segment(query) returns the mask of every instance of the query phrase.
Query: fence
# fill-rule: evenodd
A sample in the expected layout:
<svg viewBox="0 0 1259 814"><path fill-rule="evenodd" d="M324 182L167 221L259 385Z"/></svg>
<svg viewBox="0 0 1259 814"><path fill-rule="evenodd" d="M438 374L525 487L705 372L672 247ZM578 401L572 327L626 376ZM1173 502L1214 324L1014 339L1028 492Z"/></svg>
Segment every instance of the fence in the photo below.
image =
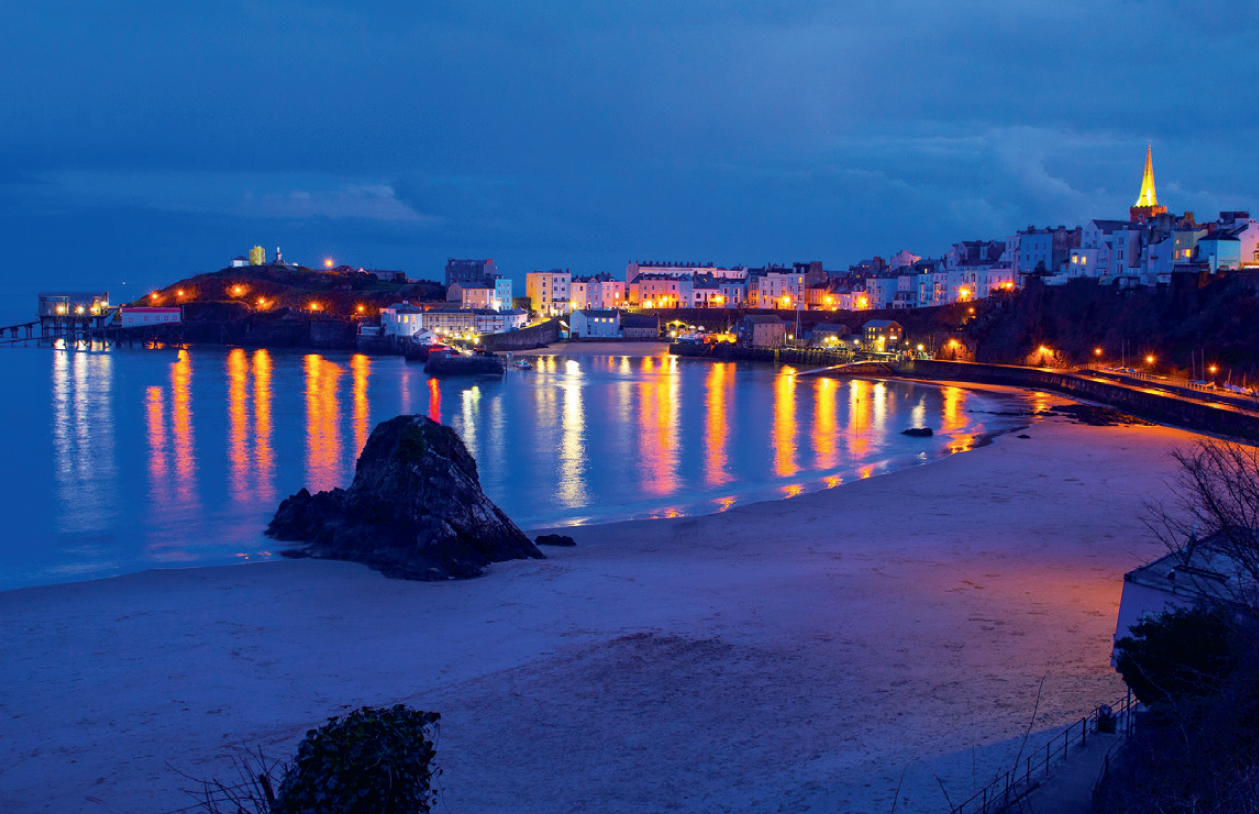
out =
<svg viewBox="0 0 1259 814"><path fill-rule="evenodd" d="M999 814L1021 799L1049 775L1051 766L1066 760L1071 745L1085 746L1091 734L1096 738L1102 706L1091 714L1068 726L1061 734L1053 736L1045 744L1018 761L1011 769L1000 775L968 799L953 808L949 814ZM1130 692L1123 700L1110 708L1117 732L1129 733L1132 728L1135 702Z"/></svg>

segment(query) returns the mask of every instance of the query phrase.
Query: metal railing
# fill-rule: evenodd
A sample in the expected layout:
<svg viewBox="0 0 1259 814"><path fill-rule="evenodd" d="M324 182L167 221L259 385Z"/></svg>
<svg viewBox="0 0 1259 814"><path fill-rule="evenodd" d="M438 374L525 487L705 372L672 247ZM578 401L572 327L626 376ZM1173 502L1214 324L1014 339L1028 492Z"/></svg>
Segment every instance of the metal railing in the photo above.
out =
<svg viewBox="0 0 1259 814"><path fill-rule="evenodd" d="M1099 707L1045 742L1043 748L1038 748L1018 759L1013 767L1000 775L969 798L951 809L950 814L999 814L1024 797L1050 775L1052 766L1067 760L1072 745L1086 746L1090 737L1097 737L1099 721L1104 719L1103 710L1109 710L1110 722L1114 724L1114 732L1127 734L1132 730L1135 701L1130 692L1122 701L1110 707Z"/></svg>

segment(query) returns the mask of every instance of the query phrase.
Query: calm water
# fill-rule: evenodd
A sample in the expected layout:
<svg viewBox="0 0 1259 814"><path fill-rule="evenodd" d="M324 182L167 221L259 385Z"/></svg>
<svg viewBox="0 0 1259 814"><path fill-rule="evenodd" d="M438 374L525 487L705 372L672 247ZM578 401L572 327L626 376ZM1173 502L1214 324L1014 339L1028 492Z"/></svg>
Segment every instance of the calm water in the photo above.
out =
<svg viewBox="0 0 1259 814"><path fill-rule="evenodd" d="M313 491L350 483L355 458L376 423L402 413L424 413L455 427L478 462L485 492L524 528L715 512L739 503L792 496L971 448L983 434L1006 428L987 412L1001 405L957 388L793 377L791 369L657 357L542 358L535 371L513 371L503 379L429 380L418 367L396 358L236 349L67 351L44 349L0 349L8 392L0 404L7 528L0 540L0 588L95 578L157 567L215 564L270 557L274 544L260 534L280 500L305 485ZM936 428L934 439L906 439L899 430L922 425Z"/></svg>

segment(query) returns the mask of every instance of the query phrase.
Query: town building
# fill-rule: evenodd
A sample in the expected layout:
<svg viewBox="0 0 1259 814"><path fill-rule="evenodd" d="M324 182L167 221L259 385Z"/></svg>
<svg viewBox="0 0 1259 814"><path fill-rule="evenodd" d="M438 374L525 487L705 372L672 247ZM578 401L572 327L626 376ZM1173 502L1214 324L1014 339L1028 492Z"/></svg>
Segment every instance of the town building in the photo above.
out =
<svg viewBox="0 0 1259 814"><path fill-rule="evenodd" d="M421 306L410 304L408 301L380 308L380 318L384 336L396 336L404 338L410 338L423 328L422 317L425 311Z"/></svg>
<svg viewBox="0 0 1259 814"><path fill-rule="evenodd" d="M636 304L644 308L669 308L690 307L693 300L694 281L692 276L670 275L645 273L639 275L629 284L631 304Z"/></svg>
<svg viewBox="0 0 1259 814"><path fill-rule="evenodd" d="M621 308L628 304L626 296L626 285L624 281L614 279L610 274L601 273L591 276L572 278L570 289L570 298L573 309L590 309Z"/></svg>
<svg viewBox="0 0 1259 814"><path fill-rule="evenodd" d="M500 275L493 280L493 297L491 301L490 307L496 310L507 310L513 308L513 281Z"/></svg>
<svg viewBox="0 0 1259 814"><path fill-rule="evenodd" d="M139 307L125 306L119 309L119 323L123 328L151 327L159 325L178 324L182 323L183 311L182 306L158 307Z"/></svg>
<svg viewBox="0 0 1259 814"><path fill-rule="evenodd" d="M541 316L549 317L568 313L571 309L570 291L571 273L567 270L556 269L545 272L537 271L526 274L526 293L530 303L530 309Z"/></svg>
<svg viewBox="0 0 1259 814"><path fill-rule="evenodd" d="M646 314L627 314L622 315L620 319L621 334L623 339L638 339L657 340L660 335L660 321L658 316Z"/></svg>
<svg viewBox="0 0 1259 814"><path fill-rule="evenodd" d="M575 339L580 338L615 338L620 336L621 330L621 310L614 309L599 309L575 310L569 315L570 336Z"/></svg>
<svg viewBox="0 0 1259 814"><path fill-rule="evenodd" d="M650 274L660 276L686 277L691 278L698 274L708 274L719 279L745 279L748 271L745 267L723 268L711 263L639 261L627 263L625 282L629 284L643 274Z"/></svg>
<svg viewBox="0 0 1259 814"><path fill-rule="evenodd" d="M435 308L424 312L422 316L422 327L440 335L471 338L480 335L503 333L521 328L527 323L528 314L520 310L512 310Z"/></svg>
<svg viewBox="0 0 1259 814"><path fill-rule="evenodd" d="M482 260L449 258L445 267L444 285L448 288L456 282L478 282L491 283L497 276L496 268L494 259Z"/></svg>
<svg viewBox="0 0 1259 814"><path fill-rule="evenodd" d="M810 339L810 347L832 349L842 346L849 333L848 325L833 323L819 323L813 327Z"/></svg>
<svg viewBox="0 0 1259 814"><path fill-rule="evenodd" d="M769 315L748 315L739 320L735 327L738 340L745 346L755 348L780 348L785 345L786 333L786 323L774 313Z"/></svg>
<svg viewBox="0 0 1259 814"><path fill-rule="evenodd" d="M496 308L496 291L494 287L482 281L464 281L451 284L447 290L447 302L457 302L461 308Z"/></svg>
<svg viewBox="0 0 1259 814"><path fill-rule="evenodd" d="M892 351L898 347L904 337L904 327L894 320L877 319L867 321L863 327L863 343L867 350L880 351Z"/></svg>

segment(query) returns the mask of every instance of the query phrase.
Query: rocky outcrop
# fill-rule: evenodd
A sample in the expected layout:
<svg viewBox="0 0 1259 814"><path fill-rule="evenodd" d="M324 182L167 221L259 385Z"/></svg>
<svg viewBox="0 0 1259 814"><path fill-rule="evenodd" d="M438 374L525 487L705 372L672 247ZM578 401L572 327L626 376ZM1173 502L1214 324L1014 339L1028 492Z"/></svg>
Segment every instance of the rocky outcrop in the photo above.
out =
<svg viewBox="0 0 1259 814"><path fill-rule="evenodd" d="M545 557L514 523L481 491L476 463L454 431L423 416L400 416L376 426L358 460L352 486L311 495L305 488L283 501L265 533L279 540L307 542L307 546L286 555L359 561L391 577L421 580L434 580L478 576L487 564L513 559Z"/></svg>
<svg viewBox="0 0 1259 814"><path fill-rule="evenodd" d="M545 545L567 547L571 547L576 545L575 541L571 536L555 534L540 535L534 539L537 545Z"/></svg>
<svg viewBox="0 0 1259 814"><path fill-rule="evenodd" d="M900 434L911 437L933 437L933 430L928 427L916 427L903 430Z"/></svg>

